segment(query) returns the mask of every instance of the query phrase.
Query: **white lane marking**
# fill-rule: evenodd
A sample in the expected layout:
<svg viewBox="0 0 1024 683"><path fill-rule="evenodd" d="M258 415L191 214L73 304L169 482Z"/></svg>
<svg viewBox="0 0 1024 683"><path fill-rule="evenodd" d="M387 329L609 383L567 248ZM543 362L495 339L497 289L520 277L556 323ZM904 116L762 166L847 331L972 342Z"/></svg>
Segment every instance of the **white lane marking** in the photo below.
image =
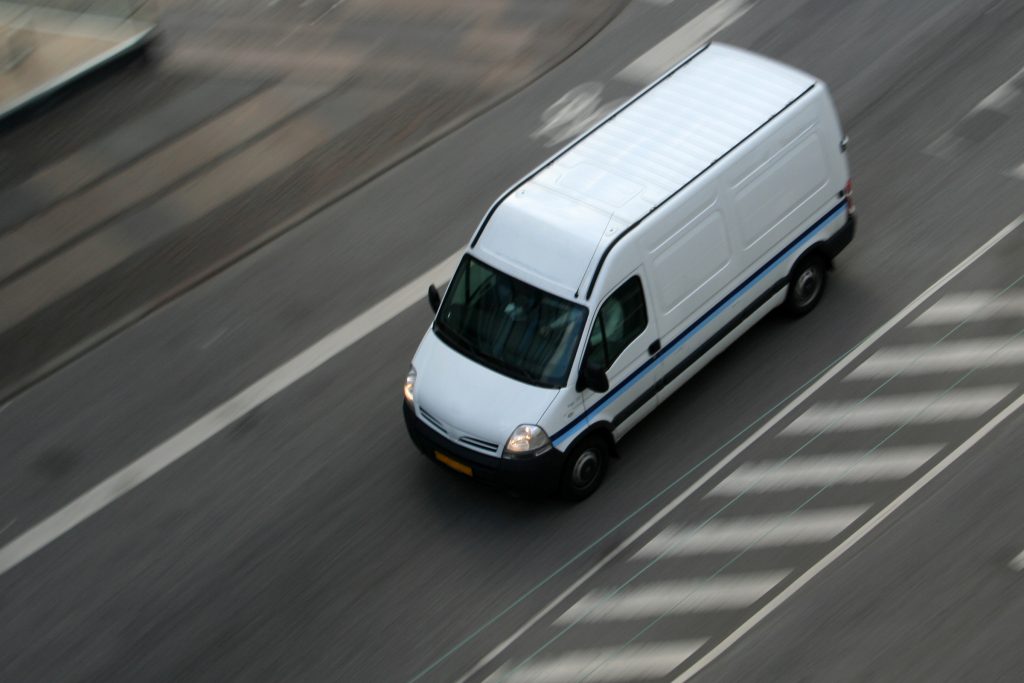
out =
<svg viewBox="0 0 1024 683"><path fill-rule="evenodd" d="M752 574L724 575L711 578L647 584L643 587L619 592L593 591L580 599L555 620L555 624L637 619L668 614L683 614L745 608L757 601L792 573L788 570Z"/></svg>
<svg viewBox="0 0 1024 683"><path fill-rule="evenodd" d="M152 477L231 424L307 375L414 304L423 301L428 284L440 284L449 279L461 255L460 251L404 286L295 356L108 478L0 548L0 576L94 514Z"/></svg>
<svg viewBox="0 0 1024 683"><path fill-rule="evenodd" d="M1015 178L1020 180L1024 180L1024 163L1023 163L1017 167L1010 172L1010 175Z"/></svg>
<svg viewBox="0 0 1024 683"><path fill-rule="evenodd" d="M999 86L977 104L971 111L971 113L984 109L989 109L999 111L1006 113L1013 101L1022 94L1020 88L1013 83L1018 77L1024 75L1024 68L1022 68Z"/></svg>
<svg viewBox="0 0 1024 683"><path fill-rule="evenodd" d="M996 298L999 293L994 291L977 291L973 292L949 294L941 299L911 322L909 326L920 326L938 324L958 323L970 317L971 322L1003 317L1017 317L1024 316L1024 294L1007 292Z"/></svg>
<svg viewBox="0 0 1024 683"><path fill-rule="evenodd" d="M823 542L832 539L860 517L870 506L860 506L804 511L793 513L715 520L698 527L685 528L671 527L661 532L634 555L634 559L657 557L670 557L739 550L762 547L773 547Z"/></svg>
<svg viewBox="0 0 1024 683"><path fill-rule="evenodd" d="M547 138L543 146L550 147L562 143L582 133L620 106L623 100L618 99L602 104L603 84L598 82L586 82L571 89L546 109L541 116L542 125L529 135L533 139Z"/></svg>
<svg viewBox="0 0 1024 683"><path fill-rule="evenodd" d="M783 435L805 434L825 431L839 431L875 428L906 423L913 424L932 424L951 420L975 418L985 413L1016 389L1016 385L996 385L983 388L887 396L859 401L818 403L812 406L781 431Z"/></svg>
<svg viewBox="0 0 1024 683"><path fill-rule="evenodd" d="M910 345L880 349L849 373L843 380L887 377L897 372L902 376L909 376L969 369L1011 365L1024 363L1024 339L988 338L941 343L937 345Z"/></svg>
<svg viewBox="0 0 1024 683"><path fill-rule="evenodd" d="M455 683L463 683L493 661L511 645L609 563L620 555L638 539L673 511L765 434L791 413L825 384L841 372L938 291L1003 240L1024 222L1024 214L1005 226L962 261L927 288L917 297L862 341L754 432L713 466L700 478L670 501L617 546L586 570L571 584L483 657ZM412 680L418 680L455 650L450 650Z"/></svg>
<svg viewBox="0 0 1024 683"><path fill-rule="evenodd" d="M742 17L753 5L752 0L720 0L668 36L628 65L615 76L616 79L638 83L648 83L706 42L713 36Z"/></svg>
<svg viewBox="0 0 1024 683"><path fill-rule="evenodd" d="M621 648L617 647L569 652L559 656L514 667L507 665L500 668L487 678L486 682L517 683L575 683L582 680L607 683L657 678L665 676L696 652L703 644L705 640L689 640L676 642L657 643Z"/></svg>
<svg viewBox="0 0 1024 683"><path fill-rule="evenodd" d="M879 449L865 459L863 452L855 452L805 457L784 462L760 461L745 463L714 488L707 496L730 496L746 492L762 493L805 488L815 488L826 485L846 485L878 480L893 480L903 478L916 470L941 450L941 444L901 448Z"/></svg>
<svg viewBox="0 0 1024 683"><path fill-rule="evenodd" d="M1024 570L1024 552L1022 552L1019 554L1010 561L1009 566L1016 571Z"/></svg>
<svg viewBox="0 0 1024 683"><path fill-rule="evenodd" d="M912 497L949 467L1006 419L1024 405L1024 394L1006 407L958 447L917 480L894 500L838 546L774 597L749 619L675 679L674 683L687 681L702 670L756 626L794 594L877 527Z"/></svg>

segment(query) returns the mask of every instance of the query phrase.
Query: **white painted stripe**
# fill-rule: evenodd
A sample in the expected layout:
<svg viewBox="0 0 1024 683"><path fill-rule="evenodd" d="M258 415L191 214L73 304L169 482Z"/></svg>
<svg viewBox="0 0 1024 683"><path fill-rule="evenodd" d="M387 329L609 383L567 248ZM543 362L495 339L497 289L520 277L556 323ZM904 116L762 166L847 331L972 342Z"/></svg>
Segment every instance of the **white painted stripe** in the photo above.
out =
<svg viewBox="0 0 1024 683"><path fill-rule="evenodd" d="M664 72L710 39L715 34L733 23L745 14L752 7L752 0L720 0L668 36L624 68L614 78L632 82L647 83Z"/></svg>
<svg viewBox="0 0 1024 683"><path fill-rule="evenodd" d="M526 633L609 563L618 557L637 540L668 515L778 424L834 377L842 372L886 334L901 323L926 301L1017 229L1024 221L1024 214L1010 222L873 332L803 390L692 484L673 498L610 552L605 554L566 588L484 656L455 683L463 683L497 658L513 643ZM459 648L459 644L435 660L412 679L410 683L421 679ZM602 541L619 527L615 527L595 541L594 545ZM572 564L578 555L554 572L553 576ZM747 431L748 427L724 444L722 449ZM626 515L623 522L628 521L632 515ZM502 611L494 620L504 616ZM526 594L531 594L539 585Z"/></svg>
<svg viewBox="0 0 1024 683"><path fill-rule="evenodd" d="M1017 385L998 385L981 388L889 396L859 401L820 403L813 406L782 430L783 435L802 434L823 431L842 431L873 428L905 424L931 424L960 419L975 418L987 412L1014 390Z"/></svg>
<svg viewBox="0 0 1024 683"><path fill-rule="evenodd" d="M971 111L971 113L984 109L988 109L1010 113L1010 106L1016 98L1020 96L1020 91L1014 84L1015 79L1024 73L1024 68L1022 68L979 102Z"/></svg>
<svg viewBox="0 0 1024 683"><path fill-rule="evenodd" d="M1018 166L1010 171L1010 175L1015 178L1019 180L1024 180L1024 162Z"/></svg>
<svg viewBox="0 0 1024 683"><path fill-rule="evenodd" d="M567 609L554 623L561 624L615 620L638 619L669 614L684 614L746 608L765 595L790 574L791 569L779 572L720 576L713 578L647 584L643 587L614 593L603 591L591 592Z"/></svg>
<svg viewBox="0 0 1024 683"><path fill-rule="evenodd" d="M1019 554L1010 561L1010 567L1016 571L1024 570L1024 552L1022 552Z"/></svg>
<svg viewBox="0 0 1024 683"><path fill-rule="evenodd" d="M972 321L1006 317L1024 317L1024 293L1008 292L1001 294L996 291L975 291L975 292L951 294L944 297L916 318L910 325L915 326L958 323L968 319Z"/></svg>
<svg viewBox="0 0 1024 683"><path fill-rule="evenodd" d="M746 492L761 493L836 485L847 485L879 480L895 480L907 476L924 464L942 448L941 444L902 448L880 449L868 455L863 451L819 456L803 457L785 462L765 461L745 463L714 488L707 496L731 496Z"/></svg>
<svg viewBox="0 0 1024 683"><path fill-rule="evenodd" d="M567 652L559 656L518 666L505 665L484 680L495 683L575 683L584 680L596 683L639 680L663 677L679 666L703 645L704 640L690 640L685 641Z"/></svg>
<svg viewBox="0 0 1024 683"><path fill-rule="evenodd" d="M937 464L882 510L807 571L787 586L738 628L675 679L674 683L683 683L697 674L754 628L782 604L880 525L912 497L954 463L1007 418L1024 405L1024 394L1001 411L957 448Z"/></svg>
<svg viewBox="0 0 1024 683"><path fill-rule="evenodd" d="M634 555L634 559L695 555L704 553L734 551L752 548L773 547L824 542L832 539L862 515L870 507L865 505L821 510L804 511L792 514L767 515L710 521L702 526L686 528L671 527L661 532Z"/></svg>
<svg viewBox="0 0 1024 683"><path fill-rule="evenodd" d="M848 374L844 380L888 377L896 373L907 376L980 368L1012 365L1024 363L1024 338L991 338L941 343L936 345L912 345L880 349Z"/></svg>
<svg viewBox="0 0 1024 683"><path fill-rule="evenodd" d="M141 484L234 422L310 373L399 314L413 304L423 302L428 284L441 284L450 277L461 255L460 251L406 285L283 364L116 473L22 534L0 549L0 576L80 523Z"/></svg>

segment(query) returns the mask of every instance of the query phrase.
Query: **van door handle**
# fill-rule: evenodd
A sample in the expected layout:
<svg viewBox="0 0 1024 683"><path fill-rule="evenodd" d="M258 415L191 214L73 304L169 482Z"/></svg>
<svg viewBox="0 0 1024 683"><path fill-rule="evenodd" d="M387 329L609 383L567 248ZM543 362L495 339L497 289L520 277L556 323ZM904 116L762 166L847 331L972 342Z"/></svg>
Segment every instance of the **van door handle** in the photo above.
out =
<svg viewBox="0 0 1024 683"><path fill-rule="evenodd" d="M661 349L661 344L660 339L656 339L656 340L652 342L648 348L649 354L653 356Z"/></svg>

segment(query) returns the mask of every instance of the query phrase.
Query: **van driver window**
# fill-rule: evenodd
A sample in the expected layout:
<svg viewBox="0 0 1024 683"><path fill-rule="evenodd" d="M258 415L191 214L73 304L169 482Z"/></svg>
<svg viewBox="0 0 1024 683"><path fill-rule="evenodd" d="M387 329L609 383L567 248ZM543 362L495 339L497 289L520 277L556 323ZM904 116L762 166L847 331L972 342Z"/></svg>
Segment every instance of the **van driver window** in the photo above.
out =
<svg viewBox="0 0 1024 683"><path fill-rule="evenodd" d="M635 276L627 281L607 299L598 311L588 343L587 362L590 366L607 371L625 348L645 330L648 321L640 278Z"/></svg>

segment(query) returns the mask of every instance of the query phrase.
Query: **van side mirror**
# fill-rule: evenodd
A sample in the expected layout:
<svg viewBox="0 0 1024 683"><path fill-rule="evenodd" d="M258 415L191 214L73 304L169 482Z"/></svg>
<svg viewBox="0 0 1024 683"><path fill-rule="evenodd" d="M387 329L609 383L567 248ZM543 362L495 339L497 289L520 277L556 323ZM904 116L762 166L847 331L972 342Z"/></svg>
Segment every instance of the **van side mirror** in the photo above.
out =
<svg viewBox="0 0 1024 683"><path fill-rule="evenodd" d="M603 393L609 390L609 382L606 373L601 369L584 362L577 381L577 391L582 391L585 389L589 389L598 393Z"/></svg>
<svg viewBox="0 0 1024 683"><path fill-rule="evenodd" d="M430 284L428 288L427 297L429 303L434 313L437 313L441 302L440 294L434 284Z"/></svg>

